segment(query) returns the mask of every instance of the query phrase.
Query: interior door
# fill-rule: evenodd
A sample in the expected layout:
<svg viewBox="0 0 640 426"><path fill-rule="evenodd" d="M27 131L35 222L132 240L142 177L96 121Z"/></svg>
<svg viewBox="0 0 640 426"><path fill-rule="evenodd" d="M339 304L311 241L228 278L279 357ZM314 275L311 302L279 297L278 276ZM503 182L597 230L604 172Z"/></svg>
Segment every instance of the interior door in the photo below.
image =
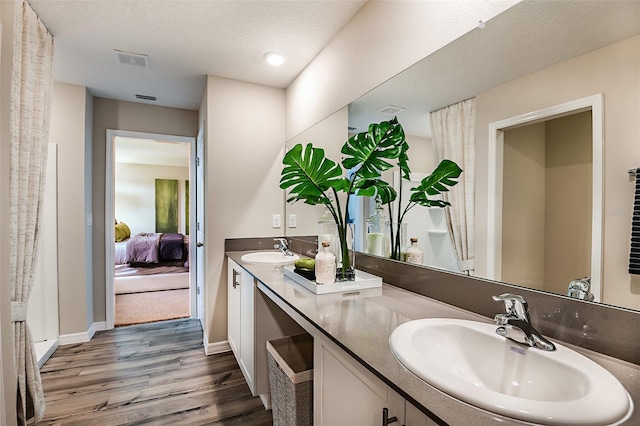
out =
<svg viewBox="0 0 640 426"><path fill-rule="evenodd" d="M204 309L204 288L205 266L204 227L204 135L203 137L204 125L198 133L196 144L196 258L196 271L197 317L200 319L203 330L205 328Z"/></svg>

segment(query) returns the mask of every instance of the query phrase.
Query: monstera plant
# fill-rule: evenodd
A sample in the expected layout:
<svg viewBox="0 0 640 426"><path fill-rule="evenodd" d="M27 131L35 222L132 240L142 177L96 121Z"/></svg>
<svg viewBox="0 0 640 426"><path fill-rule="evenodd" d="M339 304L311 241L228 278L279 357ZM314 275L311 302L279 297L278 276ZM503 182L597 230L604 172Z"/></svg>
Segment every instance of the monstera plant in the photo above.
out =
<svg viewBox="0 0 640 426"><path fill-rule="evenodd" d="M407 152L409 148L402 126L394 119L370 125L367 131L359 133L348 139L341 149L343 156L341 165L326 157L323 149L314 147L311 143L304 146L299 143L286 153L283 160L284 166L281 173L280 188L288 190L287 202L301 201L310 205L325 204L336 224L340 247L341 265L337 278L344 280L353 277L353 268L350 260L347 233L349 222L349 204L352 195L359 196L380 196L384 203L390 203L396 199L397 193L389 184L382 179L382 172L398 166L402 172L403 178L408 179L410 173ZM405 212L415 204L426 205L429 196L433 195L434 187L439 191L447 185L451 185L453 174L435 175L432 180L420 185L411 196L411 204L399 218L400 222ZM347 195L345 205L341 207L339 192Z"/></svg>
<svg viewBox="0 0 640 426"><path fill-rule="evenodd" d="M438 199L431 199L430 196L436 196L449 190L449 187L455 186L458 182L455 180L462 174L462 169L454 162L450 160L444 159L438 165L431 174L421 180L419 185L410 189L411 193L409 201L403 209L402 206L402 183L404 179L409 180L409 173L408 166L405 170L400 166L402 174L399 185L399 194L392 188L388 191L384 191L377 194L380 198L382 204L387 204L389 212L390 221L391 251L390 257L397 260L401 260L401 229L404 218L408 211L417 205L425 207L445 207L450 205L449 202ZM398 198L398 205L395 223L392 212L391 205Z"/></svg>

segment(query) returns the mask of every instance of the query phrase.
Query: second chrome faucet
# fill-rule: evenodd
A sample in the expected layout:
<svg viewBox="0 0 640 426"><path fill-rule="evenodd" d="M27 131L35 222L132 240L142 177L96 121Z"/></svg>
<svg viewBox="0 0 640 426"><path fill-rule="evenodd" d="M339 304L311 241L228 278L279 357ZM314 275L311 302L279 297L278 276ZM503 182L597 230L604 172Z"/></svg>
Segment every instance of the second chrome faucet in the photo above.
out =
<svg viewBox="0 0 640 426"><path fill-rule="evenodd" d="M293 254L290 250L288 246L287 240L284 238L276 238L272 239L275 241L279 241L279 244L275 244L273 248L281 250L284 255L287 256L293 256Z"/></svg>
<svg viewBox="0 0 640 426"><path fill-rule="evenodd" d="M504 301L506 310L505 314L497 314L494 318L498 326L496 333L518 343L523 343L531 347L536 347L548 351L553 351L556 349L554 344L546 339L531 325L531 321L526 300L521 296L509 293L506 293L499 296L493 296L494 301Z"/></svg>

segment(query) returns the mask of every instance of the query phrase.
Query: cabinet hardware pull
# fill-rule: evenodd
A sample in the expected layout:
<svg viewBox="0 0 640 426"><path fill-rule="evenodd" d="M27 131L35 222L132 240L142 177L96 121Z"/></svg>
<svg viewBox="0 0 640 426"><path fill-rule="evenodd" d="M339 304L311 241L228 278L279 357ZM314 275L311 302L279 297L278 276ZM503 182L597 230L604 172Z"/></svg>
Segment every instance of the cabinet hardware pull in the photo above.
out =
<svg viewBox="0 0 640 426"><path fill-rule="evenodd" d="M233 270L233 287L234 289L241 284L239 283L238 278L240 275L241 274L234 269Z"/></svg>
<svg viewBox="0 0 640 426"><path fill-rule="evenodd" d="M389 415L388 408L384 407L386 408L383 408L383 413L382 426L386 426L392 423L394 423L398 420L396 416L389 418Z"/></svg>

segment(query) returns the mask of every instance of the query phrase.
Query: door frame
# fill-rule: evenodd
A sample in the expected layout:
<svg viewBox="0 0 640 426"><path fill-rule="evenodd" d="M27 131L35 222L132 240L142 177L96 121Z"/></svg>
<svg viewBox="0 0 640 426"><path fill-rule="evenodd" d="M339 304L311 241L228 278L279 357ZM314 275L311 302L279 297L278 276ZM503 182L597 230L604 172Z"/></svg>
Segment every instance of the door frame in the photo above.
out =
<svg viewBox="0 0 640 426"><path fill-rule="evenodd" d="M114 227L109 225L115 221L115 179L115 148L114 139L118 137L157 140L190 144L190 181L195 183L196 175L196 137L191 137L141 132L107 129L106 135L105 194L105 294L106 329L113 329L115 321L114 258L115 242ZM195 272L197 265L193 265L196 257L190 255L195 252L196 238L189 238L190 265L189 269L190 291L190 307L191 317L197 317L197 297ZM189 184L189 225L190 233L196 229L195 214L190 212L195 212L196 198L195 185Z"/></svg>
<svg viewBox="0 0 640 426"><path fill-rule="evenodd" d="M488 154L488 200L487 223L487 278L500 281L502 266L502 207L504 131L510 128L549 120L590 110L592 114L592 147L593 153L592 176L592 221L591 252L591 291L594 295L595 301L600 303L602 295L603 212L604 160L603 156L604 130L603 94L597 94L579 99L498 121L489 124Z"/></svg>

